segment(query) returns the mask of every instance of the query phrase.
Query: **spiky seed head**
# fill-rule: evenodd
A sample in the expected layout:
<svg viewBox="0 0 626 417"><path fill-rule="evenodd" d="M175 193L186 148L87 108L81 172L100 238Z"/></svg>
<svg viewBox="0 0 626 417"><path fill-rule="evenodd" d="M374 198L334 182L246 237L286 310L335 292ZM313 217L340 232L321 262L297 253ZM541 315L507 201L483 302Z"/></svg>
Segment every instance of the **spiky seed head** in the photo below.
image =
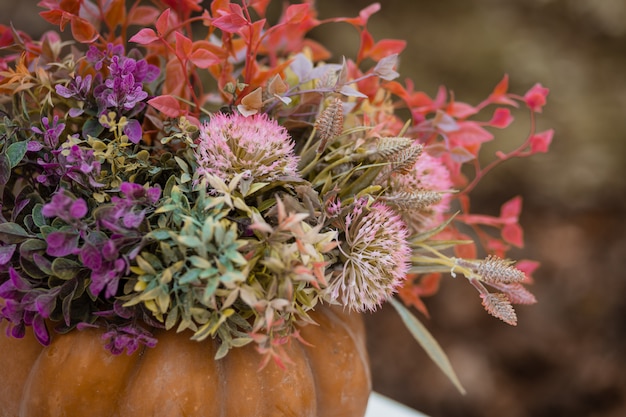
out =
<svg viewBox="0 0 626 417"><path fill-rule="evenodd" d="M384 204L378 203L368 206L367 199L359 199L354 205L351 213L346 216L343 227L346 240L340 244L340 249L345 259L341 273L329 282L329 286L325 290L325 294L330 301L341 299L343 304L356 311L374 310L385 300L392 295L405 278L409 265L411 251L406 240L408 232L404 223L399 216Z"/></svg>
<svg viewBox="0 0 626 417"><path fill-rule="evenodd" d="M294 152L294 144L285 128L265 114L256 114L247 117L237 113L231 114L218 113L212 116L209 122L201 127L198 145L195 149L196 158L199 166L198 171L200 175L215 175L227 182L236 175L247 171L253 181L271 181L283 176L297 176L297 165L298 159Z"/></svg>

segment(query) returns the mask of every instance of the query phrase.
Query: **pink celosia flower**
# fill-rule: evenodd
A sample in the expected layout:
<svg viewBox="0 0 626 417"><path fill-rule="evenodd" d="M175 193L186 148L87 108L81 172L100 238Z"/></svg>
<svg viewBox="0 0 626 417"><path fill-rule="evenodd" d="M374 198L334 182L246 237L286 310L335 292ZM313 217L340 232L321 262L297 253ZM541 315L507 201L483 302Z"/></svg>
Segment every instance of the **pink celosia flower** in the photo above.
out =
<svg viewBox="0 0 626 417"><path fill-rule="evenodd" d="M297 164L298 160L293 151L294 145L286 129L264 114L257 114L247 117L240 114L228 114L219 113L211 117L210 121L201 127L196 152L200 175L213 174L226 181L231 179L239 173L247 173L246 177L253 181L271 181L283 176L297 177Z"/></svg>
<svg viewBox="0 0 626 417"><path fill-rule="evenodd" d="M437 192L435 202L425 206L418 204L398 210L410 230L414 232L424 231L437 226L444 220L444 215L449 212L451 196L449 192L452 188L452 183L449 170L441 160L424 152L419 157L410 172L406 174L394 173L386 180L380 179L376 181L381 185L387 186L389 195L423 192ZM428 202L428 195L420 201Z"/></svg>
<svg viewBox="0 0 626 417"><path fill-rule="evenodd" d="M383 203L375 203L371 207L367 207L367 199L360 199L354 205L354 209L345 218L342 226L346 239L340 243L340 251L345 258L342 273L330 281L324 293L330 301L341 299L343 305L356 311L374 310L384 301L392 295L405 278L408 271L411 251L406 240L408 232L402 219Z"/></svg>

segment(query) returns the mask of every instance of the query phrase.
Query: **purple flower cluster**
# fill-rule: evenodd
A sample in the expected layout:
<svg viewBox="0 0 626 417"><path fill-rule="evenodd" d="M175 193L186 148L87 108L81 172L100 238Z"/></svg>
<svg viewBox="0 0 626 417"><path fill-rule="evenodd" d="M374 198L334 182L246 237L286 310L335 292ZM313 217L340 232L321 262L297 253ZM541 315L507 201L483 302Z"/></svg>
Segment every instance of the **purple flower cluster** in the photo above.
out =
<svg viewBox="0 0 626 417"><path fill-rule="evenodd" d="M94 89L94 94L101 108L105 108L114 109L120 111L128 111L134 109L137 105L148 97L148 93L143 90L143 83L152 81L156 79L158 75L158 71L157 67L150 65L144 60L137 60L122 56L112 56L109 68L110 74L103 84Z"/></svg>
<svg viewBox="0 0 626 417"><path fill-rule="evenodd" d="M103 234L98 232L92 233L87 236L84 244L80 251L80 259L86 267L92 270L90 290L95 296L105 290L105 297L110 298L116 294L120 279L128 274L130 262L137 254L139 247L134 251L122 251L123 248L138 244L142 240L143 233L138 230L144 220L146 213L146 208L155 205L159 200L161 191L159 187L145 188L141 185L130 183L123 183L120 188L122 196L112 198L112 204L99 210L96 217L98 228L102 231L106 230L111 233L109 238L105 238Z"/></svg>
<svg viewBox="0 0 626 417"><path fill-rule="evenodd" d="M11 267L9 270L9 279L0 286L0 298L4 299L4 305L0 310L0 319L7 319L10 323L7 329L7 334L17 338L24 338L26 326L32 326L37 340L44 345L48 345L50 341L50 336L45 324L45 319L49 318L56 305L56 300L61 287L57 287L50 289L36 288L26 279L19 275L17 271Z"/></svg>
<svg viewBox="0 0 626 417"><path fill-rule="evenodd" d="M97 297L103 290L106 298L112 298L117 292L120 279L129 273L130 262L137 254L143 234L139 229L145 218L147 207L154 207L160 198L161 192L159 187L144 188L141 184L123 183L120 187L121 196L112 198L111 204L101 207L93 214L96 220L95 225L88 222L85 218L88 212L87 203L81 199L73 199L62 190L53 195L51 201L43 206L42 214L47 217L56 217L61 219L71 227L49 233L46 237L46 254L55 257L63 257L69 255L77 255L84 266L91 270L90 292ZM134 245L134 250L124 250Z"/></svg>
<svg viewBox="0 0 626 417"><path fill-rule="evenodd" d="M72 145L68 148L62 148L54 149L50 152L38 158L37 163L43 170L36 178L38 182L44 185L51 186L57 185L63 180L69 180L73 183L81 186L86 189L91 189L98 188L102 186L96 179L99 177L101 166L100 162L95 159L93 150L83 148L77 145Z"/></svg>
<svg viewBox="0 0 626 417"><path fill-rule="evenodd" d="M58 116L54 116L51 124L48 117L42 117L42 122L43 130L35 126L31 127L32 131L44 136L43 142L49 149L56 149L59 145L60 136L65 128L65 123L58 123L59 119ZM37 141L31 141L28 146L28 151L38 151L43 148L43 144Z"/></svg>
<svg viewBox="0 0 626 417"><path fill-rule="evenodd" d="M153 82L158 76L159 72L158 67L147 63L144 59L135 59L123 55L123 48L116 46L109 45L105 54L92 45L87 54L87 59L94 64L95 68L99 70L106 64L108 69L108 75L106 79L95 87L93 93L98 105L98 113L102 114L111 109L121 114L131 111L136 112L142 108L141 102L147 98L148 94L143 88L145 83Z"/></svg>
<svg viewBox="0 0 626 417"><path fill-rule="evenodd" d="M148 98L148 94L144 89L144 84L155 81L159 74L159 67L150 64L144 59L136 59L124 55L124 48L120 45L109 44L106 51L101 51L94 46L90 47L86 55L87 61L91 63L98 72L95 77L88 75L84 77L78 76L70 81L67 86L59 85L55 86L57 94L63 97L75 99L87 103L82 107L76 107L69 110L69 117L77 117L84 113L86 108L91 108L98 116L113 111L119 116L128 116L128 122L123 131L133 143L138 143L141 138L141 132L140 123L131 117L142 111L145 106L144 100Z"/></svg>

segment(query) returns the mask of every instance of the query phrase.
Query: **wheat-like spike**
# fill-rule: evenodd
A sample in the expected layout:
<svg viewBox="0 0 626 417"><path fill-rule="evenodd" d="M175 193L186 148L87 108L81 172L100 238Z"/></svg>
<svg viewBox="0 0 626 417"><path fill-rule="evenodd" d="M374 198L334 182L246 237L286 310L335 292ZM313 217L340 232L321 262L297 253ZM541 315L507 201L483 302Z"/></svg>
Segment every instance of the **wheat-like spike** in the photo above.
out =
<svg viewBox="0 0 626 417"><path fill-rule="evenodd" d="M493 316L500 319L506 323L513 326L517 326L517 316L506 294L500 293L488 293L479 295L482 299L482 304L487 312Z"/></svg>
<svg viewBox="0 0 626 417"><path fill-rule="evenodd" d="M423 150L423 146L419 144L412 144L412 145L401 151L394 154L390 157L392 171L397 173L406 174L410 173L417 160L420 156Z"/></svg>
<svg viewBox="0 0 626 417"><path fill-rule="evenodd" d="M381 157L387 159L413 145L414 139L403 137L381 137L376 144L376 148L372 152L372 157Z"/></svg>
<svg viewBox="0 0 626 417"><path fill-rule="evenodd" d="M467 267L477 274L480 280L489 284L494 283L514 283L523 281L525 278L525 274L521 271L513 266L513 261L500 258L496 256L489 255L486 259L473 261L465 260L457 260L459 265Z"/></svg>
<svg viewBox="0 0 626 417"><path fill-rule="evenodd" d="M322 112L319 117L315 122L315 127L321 140L318 150L321 154L325 148L328 141L342 134L344 118L342 101L338 98L334 98L328 106Z"/></svg>
<svg viewBox="0 0 626 417"><path fill-rule="evenodd" d="M442 197L440 192L428 190L419 190L407 192L406 191L393 193L382 196L381 199L385 200L388 204L393 206L400 211L410 212L417 211L422 211L435 204L439 203Z"/></svg>

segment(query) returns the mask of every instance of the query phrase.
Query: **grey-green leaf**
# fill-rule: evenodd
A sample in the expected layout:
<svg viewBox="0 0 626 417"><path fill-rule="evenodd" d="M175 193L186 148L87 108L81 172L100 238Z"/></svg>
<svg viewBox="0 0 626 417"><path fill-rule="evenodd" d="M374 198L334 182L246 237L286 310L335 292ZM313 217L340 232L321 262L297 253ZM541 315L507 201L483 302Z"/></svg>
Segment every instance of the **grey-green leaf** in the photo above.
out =
<svg viewBox="0 0 626 417"><path fill-rule="evenodd" d="M9 244L20 243L31 237L26 230L16 223L11 223L9 222L0 224L0 241Z"/></svg>
<svg viewBox="0 0 626 417"><path fill-rule="evenodd" d="M465 394L466 392L452 367L446 354L438 343L422 323L405 307L401 303L392 297L388 301L396 310L412 335L424 349L428 355L434 362L438 366L457 388L461 394Z"/></svg>
<svg viewBox="0 0 626 417"><path fill-rule="evenodd" d="M11 144L7 149L6 153L9 163L10 167L13 168L19 164L25 155L27 150L28 142L26 141L20 141Z"/></svg>

